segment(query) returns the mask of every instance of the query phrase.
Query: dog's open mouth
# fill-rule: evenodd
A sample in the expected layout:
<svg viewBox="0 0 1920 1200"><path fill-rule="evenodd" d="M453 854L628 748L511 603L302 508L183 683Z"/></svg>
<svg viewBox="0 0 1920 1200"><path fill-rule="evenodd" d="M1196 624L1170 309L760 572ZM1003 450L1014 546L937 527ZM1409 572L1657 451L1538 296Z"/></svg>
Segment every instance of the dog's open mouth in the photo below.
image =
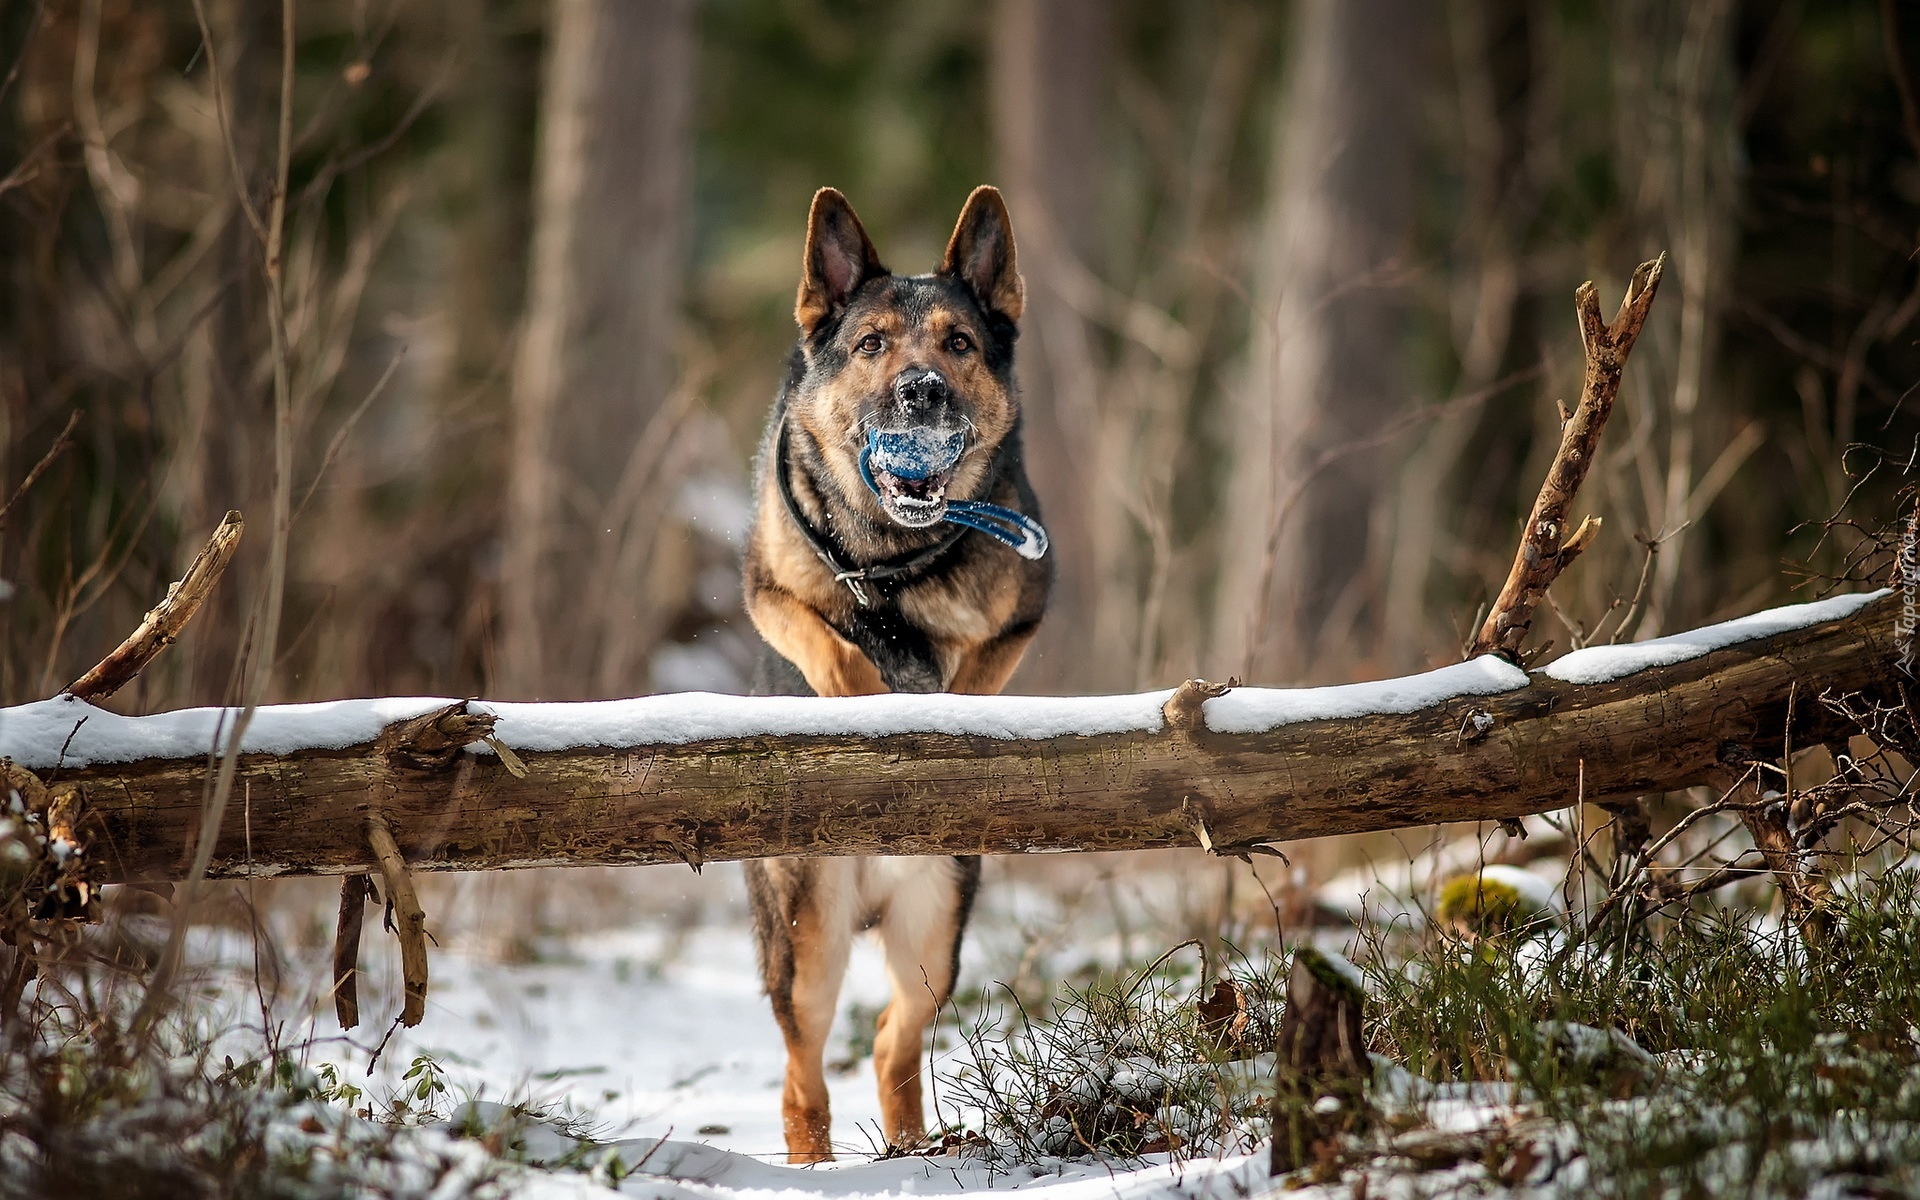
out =
<svg viewBox="0 0 1920 1200"><path fill-rule="evenodd" d="M870 429L860 466L887 515L899 524L913 528L927 527L941 521L947 513L946 490L966 446L963 430L919 426L902 429Z"/></svg>
<svg viewBox="0 0 1920 1200"><path fill-rule="evenodd" d="M874 470L871 475L878 489L880 503L890 518L902 525L915 528L930 526L943 519L947 508L945 492L954 470L949 468L918 479L906 479L883 470Z"/></svg>

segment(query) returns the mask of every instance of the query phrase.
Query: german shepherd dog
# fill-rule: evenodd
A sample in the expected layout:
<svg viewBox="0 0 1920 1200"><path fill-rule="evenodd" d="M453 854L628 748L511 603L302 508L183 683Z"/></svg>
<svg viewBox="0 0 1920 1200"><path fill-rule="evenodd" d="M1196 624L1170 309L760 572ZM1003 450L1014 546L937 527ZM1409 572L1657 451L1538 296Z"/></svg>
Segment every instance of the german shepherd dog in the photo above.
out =
<svg viewBox="0 0 1920 1200"><path fill-rule="evenodd" d="M1020 662L1043 614L1052 577L1036 503L1023 469L1013 349L1025 301L1009 216L998 191L982 186L969 196L936 273L901 277L885 269L851 206L837 190L823 189L813 198L795 315L801 332L759 450L756 472L756 515L744 561L745 608L766 644L755 692L841 696L896 692L998 693ZM960 944L980 876L978 857L774 859L746 864L761 972L789 1053L781 1108L791 1162L832 1159L823 1055L854 933L876 929L884 950L893 995L879 1018L873 1053L886 1139L899 1148L925 1140L920 1074L925 1033L954 985Z"/></svg>

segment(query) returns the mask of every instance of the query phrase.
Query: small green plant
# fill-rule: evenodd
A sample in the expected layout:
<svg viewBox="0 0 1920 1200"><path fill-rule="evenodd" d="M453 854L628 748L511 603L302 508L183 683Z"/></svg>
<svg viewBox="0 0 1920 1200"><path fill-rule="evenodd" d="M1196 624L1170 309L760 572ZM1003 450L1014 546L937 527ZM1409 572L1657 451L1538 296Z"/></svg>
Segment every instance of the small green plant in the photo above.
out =
<svg viewBox="0 0 1920 1200"><path fill-rule="evenodd" d="M400 1129L347 1112L364 1097L329 1065L311 1072L300 1061L306 1047L288 1046L253 1058L214 1052L215 1032L175 1011L165 1011L141 1036L130 1032L138 995L112 979L88 981L83 988L58 977L43 977L28 1007L0 1048L0 1200L89 1195L155 1200L177 1196L258 1197L268 1200L331 1200L353 1196L465 1198L484 1188L496 1171L488 1161L450 1157L439 1143L402 1141Z"/></svg>
<svg viewBox="0 0 1920 1200"><path fill-rule="evenodd" d="M365 1095L364 1090L356 1085L343 1079L336 1064L329 1062L321 1064L316 1073L319 1083L319 1097L327 1102L339 1105L356 1114L371 1118L371 1108L362 1110L358 1104Z"/></svg>
<svg viewBox="0 0 1920 1200"><path fill-rule="evenodd" d="M1716 1195L1800 1196L1841 1179L1853 1179L1864 1194L1912 1194L1920 1152L1920 906L1913 871L1899 870L1857 884L1832 908L1828 937L1812 946L1753 911L1693 908L1648 926L1634 942L1600 947L1572 940L1491 955L1434 926L1363 930L1373 1015L1370 1047L1434 1082L1519 1085L1523 1097L1574 1135L1582 1193L1595 1196Z"/></svg>
<svg viewBox="0 0 1920 1200"><path fill-rule="evenodd" d="M390 1103L392 1119L399 1123L426 1123L441 1118L440 1101L449 1095L444 1069L430 1054L422 1053L416 1055L403 1075L400 1087Z"/></svg>
<svg viewBox="0 0 1920 1200"><path fill-rule="evenodd" d="M1317 1168L1328 1180L1359 1166L1376 1175L1479 1164L1489 1186L1531 1181L1570 1196L1920 1194L1920 870L1903 867L1843 887L1832 903L1825 937L1812 943L1753 909L1695 906L1645 924L1634 939L1587 941L1556 917L1532 936L1463 936L1450 916L1362 925L1355 957L1365 977L1368 1049L1376 1056L1370 1088L1386 1120ZM1266 1140L1273 1058L1224 1055L1211 1037L1192 983L1159 968L1134 979L1103 977L1061 992L1049 1009L1030 1011L1013 999L982 1006L962 1030L968 1054L939 1081L942 1106L981 1121L981 1134L949 1142L1003 1161L1088 1156L1122 1161L1158 1151L1182 1156L1251 1150ZM1284 960L1234 976L1248 1017L1239 1053L1271 1045L1280 1015ZM1444 1095L1510 1108L1520 1126L1465 1141L1434 1128L1428 1105Z"/></svg>

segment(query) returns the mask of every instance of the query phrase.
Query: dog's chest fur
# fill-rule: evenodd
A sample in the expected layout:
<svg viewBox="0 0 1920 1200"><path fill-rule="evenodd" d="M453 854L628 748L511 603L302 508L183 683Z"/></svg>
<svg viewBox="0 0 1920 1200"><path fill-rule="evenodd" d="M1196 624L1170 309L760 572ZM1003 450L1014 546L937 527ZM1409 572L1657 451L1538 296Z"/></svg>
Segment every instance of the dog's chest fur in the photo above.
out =
<svg viewBox="0 0 1920 1200"><path fill-rule="evenodd" d="M947 691L961 655L1013 623L1028 595L1020 586L1008 586L1000 573L983 574L971 560L979 555L1005 555L1003 548L969 536L928 573L906 585L869 586L870 607L853 602L852 594L803 549L784 544L779 551L792 562L787 576L806 601L872 661L891 691L907 693ZM764 646L754 689L761 694L810 694L800 673L769 647Z"/></svg>

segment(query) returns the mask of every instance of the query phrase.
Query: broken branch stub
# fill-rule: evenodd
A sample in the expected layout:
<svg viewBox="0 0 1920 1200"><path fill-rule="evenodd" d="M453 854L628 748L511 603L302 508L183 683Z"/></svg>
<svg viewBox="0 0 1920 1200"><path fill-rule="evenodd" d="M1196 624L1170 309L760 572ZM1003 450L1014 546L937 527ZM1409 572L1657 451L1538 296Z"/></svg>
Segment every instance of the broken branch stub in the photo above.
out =
<svg viewBox="0 0 1920 1200"><path fill-rule="evenodd" d="M395 724L382 731L377 743L386 758L403 767L425 772L438 771L448 766L464 746L491 738L498 718L493 714L470 711L471 701L462 700L430 713Z"/></svg>
<svg viewBox="0 0 1920 1200"><path fill-rule="evenodd" d="M1214 683L1201 679L1189 679L1182 683L1163 705L1162 715L1168 729L1192 734L1204 727L1204 701L1224 695L1239 684L1236 677L1225 684Z"/></svg>
<svg viewBox="0 0 1920 1200"><path fill-rule="evenodd" d="M373 788L381 803L397 799L411 787L451 767L464 746L492 738L496 715L472 710L470 701L460 700L420 716L389 725L374 741L374 758L386 766L375 777L385 776ZM385 816L376 810L366 816L367 842L385 882L387 899L402 952L404 999L402 1021L414 1027L423 1018L428 979L425 916L412 883L411 874ZM351 874L342 882L332 968L336 1014L342 1029L353 1029L359 1020L357 978L365 899L374 890L367 874Z"/></svg>
<svg viewBox="0 0 1920 1200"><path fill-rule="evenodd" d="M1354 968L1345 960L1303 943L1296 948L1288 981L1286 1006L1277 1045L1277 1073L1272 1110L1271 1175L1285 1174L1335 1155L1340 1137L1364 1133L1372 1123L1365 1087L1371 1071L1362 1030L1364 988Z"/></svg>
<svg viewBox="0 0 1920 1200"><path fill-rule="evenodd" d="M1598 521L1584 522L1569 535L1568 512L1595 460L1599 443L1618 393L1626 361L1644 325L1664 269L1665 254L1636 268L1618 314L1610 325L1602 318L1596 286L1589 281L1576 290L1576 306L1586 360L1581 400L1563 424L1560 444L1533 506L1508 577L1474 641L1468 657L1494 652L1517 664L1534 615L1552 583L1597 533Z"/></svg>
<svg viewBox="0 0 1920 1200"><path fill-rule="evenodd" d="M336 928L336 935L333 959L333 991L337 1020L342 1030L350 1030L358 1026L359 1016L357 979L359 954L364 920L364 907L370 885L367 875L349 875L342 880Z"/></svg>

